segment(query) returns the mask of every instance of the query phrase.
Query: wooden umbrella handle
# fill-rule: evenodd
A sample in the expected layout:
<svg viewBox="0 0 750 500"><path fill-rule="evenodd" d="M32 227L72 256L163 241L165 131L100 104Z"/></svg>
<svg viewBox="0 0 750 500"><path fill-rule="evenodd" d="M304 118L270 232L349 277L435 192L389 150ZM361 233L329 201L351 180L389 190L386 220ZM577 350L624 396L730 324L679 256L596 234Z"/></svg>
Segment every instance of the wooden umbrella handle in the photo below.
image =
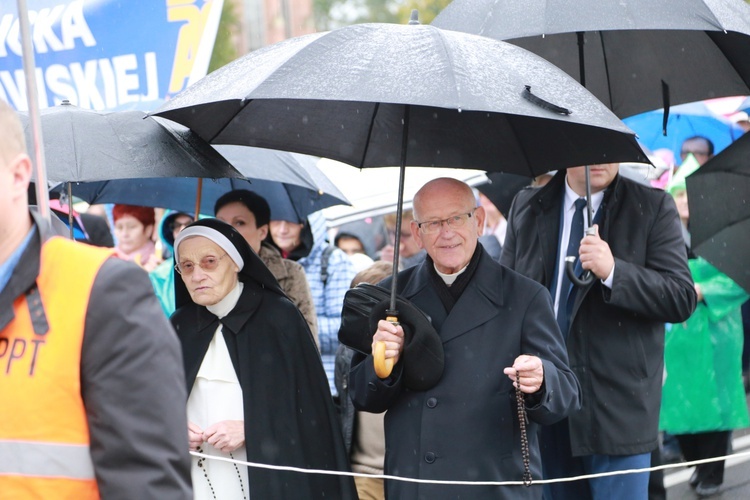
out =
<svg viewBox="0 0 750 500"><path fill-rule="evenodd" d="M378 341L375 345L375 349L373 355L375 373L379 378L384 379L391 375L393 367L393 358L385 358L386 345L384 341ZM397 317L389 316L385 319L395 325L399 325Z"/></svg>

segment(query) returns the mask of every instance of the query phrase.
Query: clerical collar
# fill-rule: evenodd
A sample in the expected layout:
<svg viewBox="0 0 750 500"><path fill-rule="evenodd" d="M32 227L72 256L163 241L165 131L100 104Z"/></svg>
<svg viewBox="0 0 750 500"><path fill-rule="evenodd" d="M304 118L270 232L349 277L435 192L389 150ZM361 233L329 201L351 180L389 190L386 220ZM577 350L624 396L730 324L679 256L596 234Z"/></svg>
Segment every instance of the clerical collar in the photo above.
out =
<svg viewBox="0 0 750 500"><path fill-rule="evenodd" d="M446 285L450 287L455 281L459 275L466 271L468 264L458 272L452 274L448 274L440 272L435 264L433 263L434 268L439 277L444 281Z"/></svg>

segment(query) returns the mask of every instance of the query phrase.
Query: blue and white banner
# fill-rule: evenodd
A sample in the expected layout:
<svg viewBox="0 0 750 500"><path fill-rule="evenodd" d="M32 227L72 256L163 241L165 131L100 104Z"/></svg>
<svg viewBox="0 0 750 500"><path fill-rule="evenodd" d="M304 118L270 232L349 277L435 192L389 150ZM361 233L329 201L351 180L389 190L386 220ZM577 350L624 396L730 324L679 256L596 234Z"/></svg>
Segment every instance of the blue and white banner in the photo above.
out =
<svg viewBox="0 0 750 500"><path fill-rule="evenodd" d="M129 109L152 110L196 80L205 76L211 56L224 0L27 0L32 39L35 53L36 79L40 108L54 106L65 100L83 108L111 111ZM26 111L28 107L16 0L0 0L0 97L19 111Z"/></svg>

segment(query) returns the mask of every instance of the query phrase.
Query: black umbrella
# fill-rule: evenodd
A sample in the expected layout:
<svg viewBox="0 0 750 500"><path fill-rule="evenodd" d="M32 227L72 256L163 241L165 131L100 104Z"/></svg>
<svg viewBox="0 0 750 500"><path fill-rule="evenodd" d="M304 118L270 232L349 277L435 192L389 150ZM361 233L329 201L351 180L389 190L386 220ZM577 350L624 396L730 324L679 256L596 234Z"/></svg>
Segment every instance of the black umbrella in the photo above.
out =
<svg viewBox="0 0 750 500"><path fill-rule="evenodd" d="M621 118L657 108L664 108L662 127L665 136L670 105L723 96L750 94L750 7L742 0L631 0L624 2L593 0L529 0L521 4L513 0L455 0L432 21L435 26L510 41L547 59L578 80ZM573 259L567 260L567 272L573 283L582 287L593 280L593 273L587 272L583 280L574 275ZM593 220L588 167L586 173L588 221Z"/></svg>
<svg viewBox="0 0 750 500"><path fill-rule="evenodd" d="M64 100L61 105L41 110L41 124L46 162L46 177L50 186L67 183L68 198L72 195L71 183L137 178L178 177L217 178L221 177L240 178L244 177L212 147L187 128L171 121L148 116L143 111L127 111L106 113L80 108ZM27 114L19 112L30 145L31 125ZM70 212L71 239L73 230L72 211Z"/></svg>
<svg viewBox="0 0 750 500"><path fill-rule="evenodd" d="M255 192L266 199L270 207L272 220L285 220L303 223L309 214L331 206L348 203L343 194L335 195L323 192L313 188L259 178L253 179L220 178L206 180L201 184L200 209L198 213L205 214L212 214L216 202L220 196L232 190L243 189ZM184 212L191 212L195 210L198 186L194 178L156 178L120 179L73 185L71 194L91 204L108 203L123 203L142 206L167 208Z"/></svg>
<svg viewBox="0 0 750 500"><path fill-rule="evenodd" d="M587 91L548 62L516 47L485 38L420 25L362 24L290 39L248 54L205 77L174 97L154 113L186 125L207 141L217 144L240 144L293 151L330 158L358 167L412 165L501 170L532 176L557 168L597 162L646 159L629 130ZM557 104L546 106L541 99Z"/></svg>
<svg viewBox="0 0 750 500"><path fill-rule="evenodd" d="M586 90L546 61L516 47L491 39L419 25L413 14L411 25L363 24L291 39L260 49L217 70L168 101L155 114L185 124L209 142L242 144L288 150L335 159L359 167L398 166L433 166L512 171L531 176L556 168L612 161L648 161L628 129ZM394 274L390 310L395 311L396 280ZM396 232L394 263L397 270L399 236ZM403 168L399 185L399 208L403 199ZM396 227L401 223L398 209Z"/></svg>
<svg viewBox="0 0 750 500"><path fill-rule="evenodd" d="M431 23L439 27L506 40L540 55L576 78L621 118L672 105L717 97L750 94L750 7L742 0L629 0L625 2L609 0L528 0L521 3L515 0L454 0Z"/></svg>
<svg viewBox="0 0 750 500"><path fill-rule="evenodd" d="M747 291L750 292L750 267L748 260L750 249L750 133L747 133L686 178L690 219L691 244L693 251L710 262Z"/></svg>
<svg viewBox="0 0 750 500"><path fill-rule="evenodd" d="M65 182L84 182L131 178L176 177L216 178L221 177L244 177L222 155L186 127L170 121L149 116L141 111L126 111L105 113L80 108L65 101L60 105L42 110L41 118L49 184ZM18 113L28 135L30 131L28 116L23 113Z"/></svg>
<svg viewBox="0 0 750 500"><path fill-rule="evenodd" d="M222 178L210 179L200 184L200 207L196 213L212 213L215 202L222 195L234 189L247 189L258 193L269 202L273 219L303 222L310 213L335 205L348 204L348 200L333 183L317 166L318 158L302 154L244 146L222 145L214 148L242 174L243 178ZM142 206L161 207L187 212L195 211L199 185L194 179L186 177L161 177L157 178L129 178L95 182L73 183L72 194L89 203L125 203Z"/></svg>

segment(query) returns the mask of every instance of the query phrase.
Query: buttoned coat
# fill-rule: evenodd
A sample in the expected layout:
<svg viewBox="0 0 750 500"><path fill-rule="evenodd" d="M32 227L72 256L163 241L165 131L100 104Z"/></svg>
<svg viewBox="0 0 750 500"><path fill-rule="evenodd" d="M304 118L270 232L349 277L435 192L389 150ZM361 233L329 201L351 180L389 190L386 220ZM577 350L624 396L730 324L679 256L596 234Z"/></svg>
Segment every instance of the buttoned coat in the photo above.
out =
<svg viewBox="0 0 750 500"><path fill-rule="evenodd" d="M496 263L478 246L481 255L474 275L451 311L447 313L430 281L429 262L423 262L398 274L398 292L428 315L442 339L445 356L445 369L436 387L424 392L411 391L403 385L402 364L409 360L399 361L388 379L380 380L374 373L372 356L355 353L350 373L350 388L354 405L361 410L375 412L387 411L385 421L387 474L426 479L474 481L521 481L523 473L520 433L515 393L511 380L502 372L522 353L537 355L543 360L544 382L543 389L527 401L529 423L528 428L532 477L541 478L541 464L536 437L539 424L550 424L563 418L578 405L579 384L568 367L563 341L553 314L550 295L538 284ZM453 486L387 481L387 498L432 499L456 499L541 498L541 487ZM390 288L389 280L381 284Z"/></svg>
<svg viewBox="0 0 750 500"><path fill-rule="evenodd" d="M650 452L657 447L659 413L662 387L665 322L678 323L688 318L696 307L696 296L687 263L687 256L676 207L672 197L660 190L645 186L618 175L605 192L600 211L599 235L611 248L615 263L612 288L606 288L598 278L586 287L577 290L566 341L571 367L580 381L582 392L582 409L569 415L572 454L576 456L593 454L628 455ZM562 170L545 187L523 190L518 194L511 209L501 263L550 288L556 268L562 203L566 173Z"/></svg>

